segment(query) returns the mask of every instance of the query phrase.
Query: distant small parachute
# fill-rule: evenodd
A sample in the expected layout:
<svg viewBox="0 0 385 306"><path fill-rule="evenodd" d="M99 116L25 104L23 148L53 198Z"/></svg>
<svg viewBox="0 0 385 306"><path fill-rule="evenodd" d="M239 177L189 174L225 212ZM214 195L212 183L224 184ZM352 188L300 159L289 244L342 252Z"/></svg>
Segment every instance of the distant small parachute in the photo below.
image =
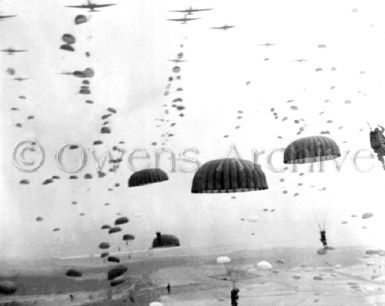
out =
<svg viewBox="0 0 385 306"><path fill-rule="evenodd" d="M68 44L74 44L76 41L75 37L71 34L63 34L62 36L62 40Z"/></svg>
<svg viewBox="0 0 385 306"><path fill-rule="evenodd" d="M106 229L110 229L112 227L109 225L102 225L101 228L102 230Z"/></svg>
<svg viewBox="0 0 385 306"><path fill-rule="evenodd" d="M102 249L106 249L110 248L110 244L107 242L103 242L99 244L99 248Z"/></svg>
<svg viewBox="0 0 385 306"><path fill-rule="evenodd" d="M87 16L81 15L77 15L74 20L75 24L78 25L84 23L86 23L88 21L86 17Z"/></svg>
<svg viewBox="0 0 385 306"><path fill-rule="evenodd" d="M339 148L337 144L330 138L323 136L312 136L298 139L288 145L284 152L284 164L299 164L316 162L330 160L335 159L341 156Z"/></svg>
<svg viewBox="0 0 385 306"><path fill-rule="evenodd" d="M110 282L110 286L113 287L121 284L125 282L125 280L121 279L116 279Z"/></svg>
<svg viewBox="0 0 385 306"><path fill-rule="evenodd" d="M219 264L224 264L229 263L231 262L231 258L227 256L219 256L218 258L217 256L216 263Z"/></svg>
<svg viewBox="0 0 385 306"><path fill-rule="evenodd" d="M109 256L107 259L107 261L111 262L120 263L120 259L118 257L114 256Z"/></svg>
<svg viewBox="0 0 385 306"><path fill-rule="evenodd" d="M38 217L37 216L35 220L37 221L35 222L39 222L43 221L43 218L39 216Z"/></svg>
<svg viewBox="0 0 385 306"><path fill-rule="evenodd" d="M261 261L257 263L257 267L264 270L269 270L273 268L273 267L269 262L265 261Z"/></svg>
<svg viewBox="0 0 385 306"><path fill-rule="evenodd" d="M218 159L207 162L200 167L195 174L193 179L191 191L193 193L216 193L239 192L262 190L268 189L265 175L260 166L249 161L235 158L227 158L223 159Z"/></svg>
<svg viewBox="0 0 385 306"><path fill-rule="evenodd" d="M16 71L14 68L7 68L6 71L9 75L15 75Z"/></svg>
<svg viewBox="0 0 385 306"><path fill-rule="evenodd" d="M122 240L127 242L130 241L135 240L135 236L130 234L124 234L122 238Z"/></svg>
<svg viewBox="0 0 385 306"><path fill-rule="evenodd" d="M366 212L368 213L364 213L362 216L362 219L368 219L374 216L373 215L373 214L369 212Z"/></svg>
<svg viewBox="0 0 385 306"><path fill-rule="evenodd" d="M162 234L159 232L156 233L156 239L155 237L152 243L152 248L174 247L176 247L180 246L180 242L178 238L175 236L174 235Z"/></svg>
<svg viewBox="0 0 385 306"><path fill-rule="evenodd" d="M108 280L113 280L118 277L122 275L128 271L128 268L126 266L122 265L117 265L109 270L107 274Z"/></svg>
<svg viewBox="0 0 385 306"><path fill-rule="evenodd" d="M16 292L17 290L17 285L16 283L12 281L5 280L0 282L0 294L12 294Z"/></svg>
<svg viewBox="0 0 385 306"><path fill-rule="evenodd" d="M318 249L317 252L318 255L325 255L327 252L328 251L324 248L320 248L322 249Z"/></svg>
<svg viewBox="0 0 385 306"><path fill-rule="evenodd" d="M60 228L54 228L53 230L54 232L59 231L60 231Z"/></svg>
<svg viewBox="0 0 385 306"><path fill-rule="evenodd" d="M135 172L131 175L128 182L128 186L131 187L142 186L144 185L156 183L168 180L168 176L167 173L162 170L158 168L149 168L151 169L146 169Z"/></svg>
<svg viewBox="0 0 385 306"><path fill-rule="evenodd" d="M105 252L101 253L100 257L103 258L110 256L109 255L109 253L108 252Z"/></svg>
<svg viewBox="0 0 385 306"><path fill-rule="evenodd" d="M64 44L60 46L60 49L67 51L74 52L75 50L73 46L69 44Z"/></svg>
<svg viewBox="0 0 385 306"><path fill-rule="evenodd" d="M121 218L117 218L115 221L115 225L119 225L124 224L129 222L129 219L126 217L120 217Z"/></svg>
<svg viewBox="0 0 385 306"><path fill-rule="evenodd" d="M21 179L19 183L22 184L26 185L29 184L29 180L25 179L22 179L22 181Z"/></svg>
<svg viewBox="0 0 385 306"><path fill-rule="evenodd" d="M68 271L67 269L66 276L71 277L82 277L82 273L80 271L73 269L69 269Z"/></svg>
<svg viewBox="0 0 385 306"><path fill-rule="evenodd" d="M111 234L119 232L122 230L120 227L113 227L109 229L108 233Z"/></svg>

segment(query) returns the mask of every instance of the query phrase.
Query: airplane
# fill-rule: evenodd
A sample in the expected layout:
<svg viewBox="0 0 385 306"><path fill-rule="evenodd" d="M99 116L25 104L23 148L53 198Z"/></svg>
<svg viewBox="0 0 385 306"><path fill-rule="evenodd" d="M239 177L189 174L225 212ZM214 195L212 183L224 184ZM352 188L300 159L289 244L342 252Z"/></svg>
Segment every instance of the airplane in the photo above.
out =
<svg viewBox="0 0 385 306"><path fill-rule="evenodd" d="M4 49L0 50L1 52L5 52L10 55L12 55L14 53L23 52L27 52L27 50L18 50L11 48L6 48L8 49Z"/></svg>
<svg viewBox="0 0 385 306"><path fill-rule="evenodd" d="M275 46L275 44L270 43L267 43L263 44L259 44L259 46L265 46L266 47Z"/></svg>
<svg viewBox="0 0 385 306"><path fill-rule="evenodd" d="M182 23L183 24L187 24L188 21L200 19L201 18L187 18L187 14L183 17L185 18L173 19L168 19L166 20L173 21L177 21Z"/></svg>
<svg viewBox="0 0 385 306"><path fill-rule="evenodd" d="M172 10L168 12L179 12L186 13L188 15L193 15L191 14L195 12L208 11L213 10L212 8L200 9L195 9L190 6L188 9L182 10Z"/></svg>
<svg viewBox="0 0 385 306"><path fill-rule="evenodd" d="M231 29L229 28L233 28L236 26L228 25L223 25L225 26L217 27L211 27L211 29L226 30Z"/></svg>
<svg viewBox="0 0 385 306"><path fill-rule="evenodd" d="M87 0L87 4L79 5L67 6L65 7L76 8L80 8L89 9L90 12L94 12L98 11L95 9L100 8L107 7L117 5L115 4L97 4L90 1L92 0Z"/></svg>
<svg viewBox="0 0 385 306"><path fill-rule="evenodd" d="M185 62L187 61L177 58L179 59L172 59L167 61L169 61L177 63Z"/></svg>
<svg viewBox="0 0 385 306"><path fill-rule="evenodd" d="M16 17L16 15L0 15L0 21L2 19Z"/></svg>
<svg viewBox="0 0 385 306"><path fill-rule="evenodd" d="M19 82L24 81L30 79L28 78L17 77L13 79L16 81L21 81Z"/></svg>

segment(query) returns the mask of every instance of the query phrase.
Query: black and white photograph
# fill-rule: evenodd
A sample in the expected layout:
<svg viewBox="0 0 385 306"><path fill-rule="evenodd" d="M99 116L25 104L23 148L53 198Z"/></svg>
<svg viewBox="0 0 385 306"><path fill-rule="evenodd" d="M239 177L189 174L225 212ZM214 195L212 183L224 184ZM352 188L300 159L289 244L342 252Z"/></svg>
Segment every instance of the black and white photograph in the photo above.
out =
<svg viewBox="0 0 385 306"><path fill-rule="evenodd" d="M385 2L380 0L239 0L0 0L0 306L131 306L385 306Z"/></svg>

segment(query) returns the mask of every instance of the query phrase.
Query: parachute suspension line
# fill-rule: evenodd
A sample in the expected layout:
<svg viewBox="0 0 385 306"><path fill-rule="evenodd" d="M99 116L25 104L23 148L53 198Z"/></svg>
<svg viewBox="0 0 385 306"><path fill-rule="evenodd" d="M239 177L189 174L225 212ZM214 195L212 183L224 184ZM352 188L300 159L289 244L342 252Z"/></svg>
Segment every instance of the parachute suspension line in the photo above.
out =
<svg viewBox="0 0 385 306"><path fill-rule="evenodd" d="M366 122L369 127L369 128L372 132L372 128L368 122Z"/></svg>

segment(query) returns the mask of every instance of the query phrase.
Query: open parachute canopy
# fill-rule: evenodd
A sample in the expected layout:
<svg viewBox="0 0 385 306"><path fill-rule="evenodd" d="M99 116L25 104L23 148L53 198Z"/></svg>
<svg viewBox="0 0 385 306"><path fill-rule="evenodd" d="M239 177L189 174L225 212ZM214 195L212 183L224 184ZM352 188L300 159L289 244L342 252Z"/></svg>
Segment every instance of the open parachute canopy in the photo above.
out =
<svg viewBox="0 0 385 306"><path fill-rule="evenodd" d="M126 217L120 217L115 220L115 225L121 225L129 222L129 219Z"/></svg>
<svg viewBox="0 0 385 306"><path fill-rule="evenodd" d="M135 236L130 234L124 234L122 238L124 242L125 241L128 241L135 240Z"/></svg>
<svg viewBox="0 0 385 306"><path fill-rule="evenodd" d="M299 164L317 162L335 159L341 156L339 147L332 139L324 136L312 136L298 139L294 141L288 145L284 152L284 164Z"/></svg>
<svg viewBox="0 0 385 306"><path fill-rule="evenodd" d="M154 238L152 245L153 248L175 247L181 246L180 245L179 239L175 236L174 235L162 234L159 232L156 233L156 238Z"/></svg>
<svg viewBox="0 0 385 306"><path fill-rule="evenodd" d="M218 159L207 162L200 167L195 174L193 180L191 192L194 193L217 193L240 192L262 190L268 189L266 178L264 173L261 169L259 165L255 164L250 161L233 158L226 158L224 159Z"/></svg>
<svg viewBox="0 0 385 306"><path fill-rule="evenodd" d="M136 172L131 175L128 182L128 186L131 187L141 186L149 184L156 183L168 180L168 176L167 173L162 170L158 168L150 168L152 169L147 169L141 170Z"/></svg>

